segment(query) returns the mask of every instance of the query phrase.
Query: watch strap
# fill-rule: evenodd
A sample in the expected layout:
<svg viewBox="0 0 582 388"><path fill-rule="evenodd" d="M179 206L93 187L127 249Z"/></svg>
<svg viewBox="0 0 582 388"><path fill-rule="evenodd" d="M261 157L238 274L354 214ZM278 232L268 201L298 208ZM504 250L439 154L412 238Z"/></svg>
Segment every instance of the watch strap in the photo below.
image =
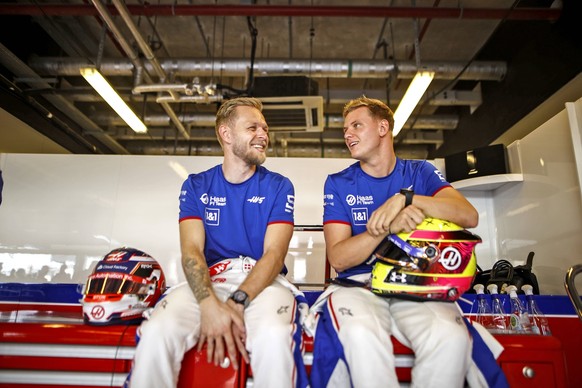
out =
<svg viewBox="0 0 582 388"><path fill-rule="evenodd" d="M412 204L413 197L414 195L414 191L409 189L401 189L400 193L404 195L405 197L405 207L407 207Z"/></svg>

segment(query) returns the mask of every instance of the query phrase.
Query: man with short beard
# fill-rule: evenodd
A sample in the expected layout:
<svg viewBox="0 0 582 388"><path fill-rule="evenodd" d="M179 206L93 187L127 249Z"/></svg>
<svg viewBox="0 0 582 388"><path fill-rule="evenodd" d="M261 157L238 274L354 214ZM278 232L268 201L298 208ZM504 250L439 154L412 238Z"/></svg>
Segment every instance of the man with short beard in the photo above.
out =
<svg viewBox="0 0 582 388"><path fill-rule="evenodd" d="M261 102L253 98L237 98L226 101L216 114L216 134L224 152L223 163L203 172L190 175L183 184L180 195L180 238L183 268L187 282L177 286L158 304L147 321L142 322L141 333L129 382L132 387L176 387L184 353L195 346L200 350L206 344L207 361L218 365L231 363L238 370L238 352L252 367L255 387L292 387L297 381L297 374L303 367L299 346L294 346L293 341L302 335L298 331L295 294L301 295L284 277L284 262L294 227L294 189L291 180L260 165L265 161L269 141L267 124L263 115Z"/></svg>

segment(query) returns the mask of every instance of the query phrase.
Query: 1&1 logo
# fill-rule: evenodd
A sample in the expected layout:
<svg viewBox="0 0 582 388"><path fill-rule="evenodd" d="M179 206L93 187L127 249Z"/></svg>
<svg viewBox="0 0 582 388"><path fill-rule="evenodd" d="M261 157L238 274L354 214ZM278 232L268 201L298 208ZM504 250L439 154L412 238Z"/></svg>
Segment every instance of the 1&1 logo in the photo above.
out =
<svg viewBox="0 0 582 388"><path fill-rule="evenodd" d="M366 208L354 208L350 211L352 211L352 217L354 226L355 225L366 225L368 220L368 209Z"/></svg>
<svg viewBox="0 0 582 388"><path fill-rule="evenodd" d="M207 225L218 226L219 226L220 218L220 209L206 208L205 211L205 222Z"/></svg>

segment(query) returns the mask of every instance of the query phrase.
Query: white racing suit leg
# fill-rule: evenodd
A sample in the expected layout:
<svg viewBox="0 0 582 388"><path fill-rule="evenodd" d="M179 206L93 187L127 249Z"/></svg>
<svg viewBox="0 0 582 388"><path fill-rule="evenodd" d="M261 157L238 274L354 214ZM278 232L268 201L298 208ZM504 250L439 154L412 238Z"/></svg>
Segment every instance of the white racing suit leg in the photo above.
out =
<svg viewBox="0 0 582 388"><path fill-rule="evenodd" d="M358 388L377 387L394 387L399 385L395 370L395 364L391 339L391 321L388 301L363 288L353 287L340 287L331 285L335 288L329 297L328 302L332 309L337 328L339 338L343 346L344 352L349 368L353 386ZM350 387L350 381L345 381L347 387Z"/></svg>
<svg viewBox="0 0 582 388"><path fill-rule="evenodd" d="M200 315L199 306L188 284L182 283L174 288L162 300L158 302L149 319L144 321L139 328L140 336L135 355L130 377L130 388L170 388L176 386L184 354L195 345L199 337L200 325Z"/></svg>
<svg viewBox="0 0 582 388"><path fill-rule="evenodd" d="M280 283L288 282L279 274L279 279L263 290L251 303L245 311L245 322L247 333L247 340L246 347L249 352L251 365L253 373L253 387L257 388L286 387L295 387L296 372L293 351L294 342L292 337L295 330L301 330L294 324L297 311L297 305L294 296L289 289Z"/></svg>
<svg viewBox="0 0 582 388"><path fill-rule="evenodd" d="M412 372L412 383L414 387L428 388L433 387L446 387L455 388L464 386L465 378L471 359L471 342L469 334L462 317L455 303L441 302L419 302L390 299L390 311L396 327L393 331L396 338L401 342L411 347L415 354L415 362Z"/></svg>
<svg viewBox="0 0 582 388"><path fill-rule="evenodd" d="M158 302L149 319L143 322L140 327L140 336L128 385L133 388L171 388L176 386L184 354L196 345L200 334L200 312L198 303L187 282L175 287ZM247 348L250 353L255 387L290 387L294 384L295 364L292 353L292 332L297 327L293 324L296 311L295 297L284 285L286 278L273 283L254 299L245 311L245 324L247 332ZM249 258L224 260L218 264L225 263L220 272L212 277L214 290L218 298L224 302L242 282L256 261Z"/></svg>

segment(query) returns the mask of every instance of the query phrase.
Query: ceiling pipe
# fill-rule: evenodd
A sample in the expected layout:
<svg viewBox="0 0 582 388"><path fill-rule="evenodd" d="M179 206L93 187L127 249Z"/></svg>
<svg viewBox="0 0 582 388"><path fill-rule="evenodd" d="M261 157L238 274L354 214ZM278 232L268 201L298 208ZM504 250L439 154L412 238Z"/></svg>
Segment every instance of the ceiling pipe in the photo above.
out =
<svg viewBox="0 0 582 388"><path fill-rule="evenodd" d="M478 106L482 103L482 99L480 90L447 90L436 95L427 103L432 106ZM348 89L336 90L320 89L320 95L326 96L326 100L330 104L344 105L350 100L358 97L363 94L370 98L383 99L387 98L385 90L373 89L362 90ZM93 88L83 87L66 87L68 88L42 90L36 89L35 93L45 94L50 93L62 94L66 96L70 99L77 102L95 102L102 101L101 97L95 94ZM189 102L201 104L222 102L223 96L188 96L192 99L184 99L184 102ZM405 91L397 91L390 94L392 102L400 101ZM131 88L115 88L122 93L127 92L120 96L126 101L132 100L128 94ZM149 101L154 101L161 98L166 99L170 103L170 98L154 96L147 96ZM54 79L49 82L55 82L56 78Z"/></svg>
<svg viewBox="0 0 582 388"><path fill-rule="evenodd" d="M511 10L504 8L433 7L381 7L359 6L320 6L268 5L240 5L234 4L224 5L146 4L144 5L126 5L128 12L135 16L273 16L302 17L359 17L382 18L415 18L448 19L540 20L555 21L561 16L561 8L515 8ZM89 5L73 4L1 4L0 9L0 15L57 16L91 16L96 15L96 10ZM114 7L108 7L110 13L115 14Z"/></svg>
<svg viewBox="0 0 582 388"><path fill-rule="evenodd" d="M254 65L255 71L258 76L271 75L304 75L313 78L388 78L397 69L398 78L407 79L412 79L418 70L415 61L406 61L391 63L384 60L350 60L268 59L257 59ZM248 59L224 59L220 60L202 59L160 59L161 67L175 76L188 77L196 77L211 76L219 72L224 77L235 77L246 76L248 72ZM81 58L37 57L29 60L29 66L41 74L61 76L80 76L79 69L91 65L88 60ZM501 81L505 77L507 70L507 62L499 61L473 61L459 78L461 80ZM428 71L435 71L435 79L452 80L464 69L465 62L429 62L423 63L423 67ZM105 76L131 76L134 66L128 59L102 59L100 70ZM152 67L145 63L146 70L151 71Z"/></svg>
<svg viewBox="0 0 582 388"><path fill-rule="evenodd" d="M155 73L162 82L166 81L167 76L165 72L160 65L149 45L142 37L140 32L137 26L135 25L124 4L116 0L113 0L113 3L118 11L122 19L132 35L136 41L140 49L149 63L151 64Z"/></svg>
<svg viewBox="0 0 582 388"><path fill-rule="evenodd" d="M150 141L137 139L124 142L124 145L134 154L159 155L189 155L212 156L223 156L223 151L216 139L198 142L167 140L154 143ZM271 143L268 151L268 155L273 156L327 158L351 158L350 154L344 142L340 142L332 141L321 144L292 142L287 138L287 145L284 151L285 155L277 150L283 145L278 140L275 144ZM417 144L408 144L404 145L400 145L396 151L398 156L402 158L419 159L426 159L428 152L425 146Z"/></svg>
<svg viewBox="0 0 582 388"><path fill-rule="evenodd" d="M132 69L138 69L142 64L137 60L138 56L119 30L116 26L107 8L98 0L92 0L92 2L102 18L113 33L120 44L130 59L132 65ZM161 102L160 104L166 113L170 118L178 130L184 137L185 139L189 139L189 135L185 128L169 104ZM157 73L163 81L166 77L162 69L162 73ZM150 64L155 71L158 67L150 61ZM152 81L148 74L146 72L146 81ZM108 75L103 72L102 62L99 71L103 73L101 74ZM139 40L137 36L135 40ZM129 73L133 74L133 70ZM159 75L163 73L163 77ZM137 32L137 27L134 26L136 30Z"/></svg>
<svg viewBox="0 0 582 388"><path fill-rule="evenodd" d="M459 117L455 115L446 115L430 116L419 116L416 121L415 126L416 129L455 129L458 124ZM215 124L215 114L184 114L180 116L185 125L193 127L209 127L214 128ZM101 114L91 116L92 120L102 125L118 126L122 127L126 125L122 119L116 116ZM143 120L148 126L159 127L164 127L170 125L169 117L162 115L152 115L143 116ZM324 119L326 123L325 128L343 128L343 118L341 114L326 114ZM294 133L301 134L301 132L292 132Z"/></svg>

